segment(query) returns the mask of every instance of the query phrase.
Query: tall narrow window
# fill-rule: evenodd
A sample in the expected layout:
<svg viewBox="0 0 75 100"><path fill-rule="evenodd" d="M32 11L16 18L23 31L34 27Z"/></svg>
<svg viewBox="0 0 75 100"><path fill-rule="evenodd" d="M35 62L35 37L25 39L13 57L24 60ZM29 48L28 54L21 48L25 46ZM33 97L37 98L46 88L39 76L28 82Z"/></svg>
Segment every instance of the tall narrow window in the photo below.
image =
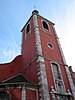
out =
<svg viewBox="0 0 75 100"><path fill-rule="evenodd" d="M26 35L30 30L30 24L28 24L26 28Z"/></svg>
<svg viewBox="0 0 75 100"><path fill-rule="evenodd" d="M60 79L61 79L61 75L59 70L59 66L55 63L51 63L54 76L55 80Z"/></svg>
<svg viewBox="0 0 75 100"><path fill-rule="evenodd" d="M62 78L60 70L59 65L55 63L51 63L52 71L55 84L56 91L60 93L64 92L65 90Z"/></svg>
<svg viewBox="0 0 75 100"><path fill-rule="evenodd" d="M43 28L46 28L44 29L49 30L48 25L45 21L41 22L43 23Z"/></svg>

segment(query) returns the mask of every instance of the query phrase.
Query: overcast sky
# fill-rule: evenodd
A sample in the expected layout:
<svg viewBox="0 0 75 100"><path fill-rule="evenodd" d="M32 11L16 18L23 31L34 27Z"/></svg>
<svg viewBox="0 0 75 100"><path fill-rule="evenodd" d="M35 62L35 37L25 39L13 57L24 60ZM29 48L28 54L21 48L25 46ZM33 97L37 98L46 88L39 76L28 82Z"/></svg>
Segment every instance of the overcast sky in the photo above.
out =
<svg viewBox="0 0 75 100"><path fill-rule="evenodd" d="M12 61L16 55L20 54L21 50L21 36L22 36L20 31L24 25L31 15L31 14L35 7L39 11L40 15L41 15L51 21L55 23L56 32L57 32L62 48L65 56L66 61L69 66L72 66L74 71L75 71L75 57L74 59L75 53L75 0L42 0L0 0L0 63L6 63Z"/></svg>

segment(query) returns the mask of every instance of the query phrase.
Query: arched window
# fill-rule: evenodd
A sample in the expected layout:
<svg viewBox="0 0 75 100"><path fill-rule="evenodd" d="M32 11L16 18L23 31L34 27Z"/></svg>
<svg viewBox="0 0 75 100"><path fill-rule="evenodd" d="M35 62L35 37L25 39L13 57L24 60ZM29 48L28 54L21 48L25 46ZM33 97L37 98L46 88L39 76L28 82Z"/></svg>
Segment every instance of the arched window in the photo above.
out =
<svg viewBox="0 0 75 100"><path fill-rule="evenodd" d="M30 24L28 24L26 28L26 35L30 30Z"/></svg>
<svg viewBox="0 0 75 100"><path fill-rule="evenodd" d="M10 95L5 91L0 91L0 100L10 100Z"/></svg>
<svg viewBox="0 0 75 100"><path fill-rule="evenodd" d="M43 24L43 28L46 28L44 29L49 30L48 24L44 21L41 23Z"/></svg>

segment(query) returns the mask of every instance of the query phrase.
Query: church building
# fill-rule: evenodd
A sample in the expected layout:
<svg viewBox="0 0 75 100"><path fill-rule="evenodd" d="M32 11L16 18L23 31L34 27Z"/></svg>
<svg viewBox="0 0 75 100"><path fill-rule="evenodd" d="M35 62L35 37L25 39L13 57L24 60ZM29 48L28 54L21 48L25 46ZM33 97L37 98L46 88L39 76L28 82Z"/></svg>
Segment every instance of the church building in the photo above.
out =
<svg viewBox="0 0 75 100"><path fill-rule="evenodd" d="M65 59L56 31L54 26L55 24L47 19L41 16L37 10L34 10L31 16L27 22L24 26L21 31L22 33L22 40L21 51L21 55L18 55L12 62L3 64L0 64L0 100L75 100L75 74L72 70L72 67L67 65Z"/></svg>

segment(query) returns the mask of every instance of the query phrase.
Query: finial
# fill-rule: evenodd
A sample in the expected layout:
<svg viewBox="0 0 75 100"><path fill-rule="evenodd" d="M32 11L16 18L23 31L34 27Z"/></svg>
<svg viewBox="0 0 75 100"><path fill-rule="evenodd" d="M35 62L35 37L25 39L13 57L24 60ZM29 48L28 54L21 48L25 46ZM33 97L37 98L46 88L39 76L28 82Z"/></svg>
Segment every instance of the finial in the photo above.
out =
<svg viewBox="0 0 75 100"><path fill-rule="evenodd" d="M39 11L35 10L33 10L32 14L37 13L35 14L39 14Z"/></svg>
<svg viewBox="0 0 75 100"><path fill-rule="evenodd" d="M39 12L40 11L36 10L36 6L34 4L34 11L33 9L32 14L36 13L34 14L39 14Z"/></svg>

